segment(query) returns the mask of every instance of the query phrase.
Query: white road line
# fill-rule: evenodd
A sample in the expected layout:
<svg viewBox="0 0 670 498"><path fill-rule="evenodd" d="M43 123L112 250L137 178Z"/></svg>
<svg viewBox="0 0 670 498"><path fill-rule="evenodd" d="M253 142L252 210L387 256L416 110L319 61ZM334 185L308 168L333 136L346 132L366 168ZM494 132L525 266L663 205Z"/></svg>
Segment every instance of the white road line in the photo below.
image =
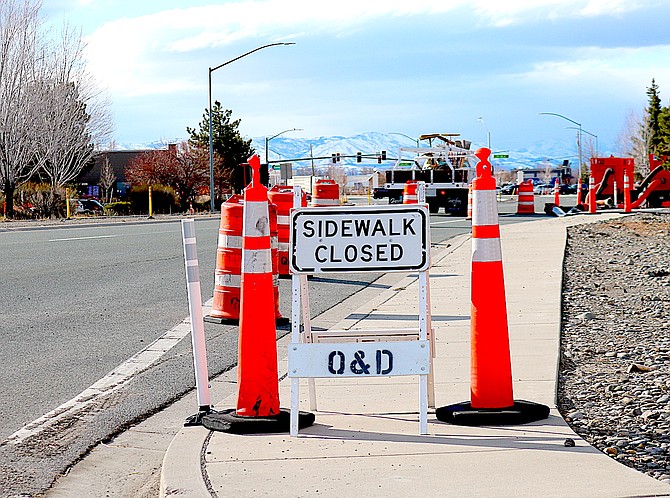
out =
<svg viewBox="0 0 670 498"><path fill-rule="evenodd" d="M65 238L53 239L49 239L48 242L72 241L79 240L95 239L112 238L120 236L118 235L101 235L99 236L93 236L79 237Z"/></svg>
<svg viewBox="0 0 670 498"><path fill-rule="evenodd" d="M434 226L442 224L455 223L461 223L465 221L469 221L462 218L458 219L455 219L442 221L436 222L431 222L430 225L431 227Z"/></svg>
<svg viewBox="0 0 670 498"><path fill-rule="evenodd" d="M7 442L18 444L30 437L44 430L61 419L81 411L96 401L99 396L109 394L119 389L124 385L135 375L145 370L153 364L191 332L190 318L188 317L182 321L143 350L132 357L75 397L18 430L7 438ZM203 305L203 317L211 312L213 299Z"/></svg>

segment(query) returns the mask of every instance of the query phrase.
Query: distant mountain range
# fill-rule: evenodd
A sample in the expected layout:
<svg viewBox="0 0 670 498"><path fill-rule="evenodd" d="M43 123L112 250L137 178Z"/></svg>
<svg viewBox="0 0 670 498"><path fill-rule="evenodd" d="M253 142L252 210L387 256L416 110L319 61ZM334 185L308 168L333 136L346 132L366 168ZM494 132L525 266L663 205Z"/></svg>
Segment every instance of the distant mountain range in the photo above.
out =
<svg viewBox="0 0 670 498"><path fill-rule="evenodd" d="M416 146L416 142L401 134L393 133L368 132L349 137L334 136L311 138L292 138L283 136L272 139L268 145L268 161L291 160L302 158L326 158L313 160L316 166L330 165L332 153L341 153L341 166L346 169L356 169L367 166L378 168L390 167L393 162L389 159L397 157L398 148ZM561 165L566 158L576 167L576 149L562 142L546 140L521 149L501 151L501 155L508 155L508 158L493 158L493 164L498 169L543 168L548 165ZM186 139L176 138L171 140L164 140L141 144L117 144L114 150L157 149L166 147L168 143L177 143ZM254 137L252 141L252 145L263 162L265 161L265 137ZM379 165L376 158L382 150L387 151L388 161ZM364 156L361 163L356 163L356 155L359 151ZM307 165L311 162L307 160L303 165Z"/></svg>

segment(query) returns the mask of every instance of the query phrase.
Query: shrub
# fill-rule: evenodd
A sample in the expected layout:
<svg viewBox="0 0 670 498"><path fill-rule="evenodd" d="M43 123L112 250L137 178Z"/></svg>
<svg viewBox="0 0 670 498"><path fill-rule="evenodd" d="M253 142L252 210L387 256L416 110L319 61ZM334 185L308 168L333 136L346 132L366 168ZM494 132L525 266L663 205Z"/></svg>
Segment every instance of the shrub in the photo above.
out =
<svg viewBox="0 0 670 498"><path fill-rule="evenodd" d="M174 189L161 185L152 185L152 203L153 213L159 213L168 214L176 211L177 201L177 197ZM149 210L148 205L148 185L137 185L132 187L129 194L132 214L148 214Z"/></svg>
<svg viewBox="0 0 670 498"><path fill-rule="evenodd" d="M131 203L119 201L111 203L105 205L105 214L111 216L127 216L131 214Z"/></svg>

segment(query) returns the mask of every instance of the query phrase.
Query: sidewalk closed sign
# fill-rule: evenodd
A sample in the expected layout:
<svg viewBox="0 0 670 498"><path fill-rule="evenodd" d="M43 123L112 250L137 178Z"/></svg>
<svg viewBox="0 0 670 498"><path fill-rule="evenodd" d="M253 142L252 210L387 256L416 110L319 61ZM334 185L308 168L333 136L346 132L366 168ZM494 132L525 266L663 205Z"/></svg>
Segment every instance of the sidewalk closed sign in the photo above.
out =
<svg viewBox="0 0 670 498"><path fill-rule="evenodd" d="M328 208L320 207L294 209L291 213L291 227L290 240L291 254L289 265L292 272L297 274L304 273L386 271L426 271L430 265L429 228L429 214L427 206L414 204L388 207L364 206Z"/></svg>

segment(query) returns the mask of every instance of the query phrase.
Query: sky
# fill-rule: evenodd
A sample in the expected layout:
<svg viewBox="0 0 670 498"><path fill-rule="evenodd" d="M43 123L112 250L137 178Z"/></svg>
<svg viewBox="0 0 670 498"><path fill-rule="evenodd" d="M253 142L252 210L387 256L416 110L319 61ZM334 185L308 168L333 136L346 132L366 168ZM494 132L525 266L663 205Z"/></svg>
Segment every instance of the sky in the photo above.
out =
<svg viewBox="0 0 670 498"><path fill-rule="evenodd" d="M426 133L457 133L479 145L486 145L489 136L493 151L515 150L553 139L575 144L577 131L569 127L582 126L585 141L597 136L600 153L616 152L616 141L632 114L640 116L647 102L646 91L654 78L665 106L670 94L670 2L663 0L308 0L43 0L42 13L48 24L59 26L65 22L80 29L86 41L90 72L109 95L115 124L115 140L122 144L136 144L187 137L186 126L197 127L207 107L209 68L226 64L212 73L212 97L241 120L240 131L244 137L267 137L297 127L285 137L351 136L366 132L398 133L413 137ZM234 62L226 63L256 48L273 43L295 43L261 49Z"/></svg>

